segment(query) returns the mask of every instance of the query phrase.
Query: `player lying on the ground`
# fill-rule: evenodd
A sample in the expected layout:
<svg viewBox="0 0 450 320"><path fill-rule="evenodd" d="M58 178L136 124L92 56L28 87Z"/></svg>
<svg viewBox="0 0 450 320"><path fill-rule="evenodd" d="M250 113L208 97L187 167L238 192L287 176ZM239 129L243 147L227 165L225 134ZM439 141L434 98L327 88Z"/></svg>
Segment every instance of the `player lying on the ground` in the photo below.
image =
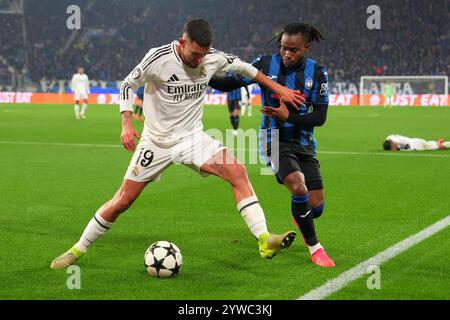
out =
<svg viewBox="0 0 450 320"><path fill-rule="evenodd" d="M260 154L262 159L275 171L278 182L286 186L291 195L291 206L293 218L302 233L304 240L310 251L312 262L320 266L327 267L334 267L334 262L326 253L317 238L313 219L321 216L324 209L323 181L320 172L320 164L316 157L316 142L314 138L314 127L324 125L328 108L328 75L325 68L306 56L313 42L319 42L323 37L317 29L307 24L299 23L290 23L284 27L284 30L277 38L280 49L279 53L265 56L260 56L253 62L253 66L265 73L280 84L301 91L306 98L306 106L289 104L289 110L284 102L279 102L270 88L261 86L261 97L264 108L260 128ZM249 79L230 77L213 77L209 85L221 91L228 91L255 81ZM273 155L266 154L265 145L270 151L271 135L271 130L279 130L279 164L272 162Z"/></svg>
<svg viewBox="0 0 450 320"><path fill-rule="evenodd" d="M273 81L253 66L235 57L211 48L213 34L207 22L199 19L190 21L185 25L182 37L178 40L164 46L150 50L139 65L127 76L121 87L120 98L120 108L122 119L122 143L128 151L135 151L121 186L112 199L103 204L97 211L84 231L78 243L51 263L51 268L64 268L74 263L83 256L91 245L110 229L120 214L128 209L141 193L148 183L159 179L164 170L174 163L181 163L204 175L213 174L230 183L238 211L258 241L260 255L264 258L272 258L282 249L290 246L295 237L295 232L289 231L279 235L273 235L268 232L265 216L251 185L245 168L221 142L213 139L203 131L202 119L205 93L211 77L217 72L235 72L255 81L270 89L282 98L302 105L303 99L300 94ZM131 121L133 93L136 89L145 84L144 112L145 116L144 129L137 149L134 137L140 138ZM180 213L180 218L190 218Z"/></svg>
<svg viewBox="0 0 450 320"><path fill-rule="evenodd" d="M383 143L383 149L391 151L415 151L438 150L444 150L450 148L450 142L446 142L441 138L435 141L427 141L423 139L419 138L410 138L405 136L397 135L389 135Z"/></svg>

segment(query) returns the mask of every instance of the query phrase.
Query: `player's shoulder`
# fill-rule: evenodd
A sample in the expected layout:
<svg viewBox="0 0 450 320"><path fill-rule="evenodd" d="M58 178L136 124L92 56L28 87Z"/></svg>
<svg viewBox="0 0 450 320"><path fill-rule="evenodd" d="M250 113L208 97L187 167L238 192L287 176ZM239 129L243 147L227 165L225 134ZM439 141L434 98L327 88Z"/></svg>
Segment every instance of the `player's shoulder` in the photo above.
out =
<svg viewBox="0 0 450 320"><path fill-rule="evenodd" d="M225 60L229 60L230 64L234 59L238 57L234 55L217 49L215 48L211 48L207 54L206 53L205 59L212 60L218 60L220 61Z"/></svg>
<svg viewBox="0 0 450 320"><path fill-rule="evenodd" d="M177 41L173 41L173 42L157 47L150 48L146 54L144 58L145 60L149 62L150 61L163 60L174 57L175 53L176 55L176 50L175 46Z"/></svg>
<svg viewBox="0 0 450 320"><path fill-rule="evenodd" d="M314 59L307 57L306 59L306 63L309 64L313 65L316 70L326 70L326 68L324 64L318 62Z"/></svg>
<svg viewBox="0 0 450 320"><path fill-rule="evenodd" d="M213 57L218 55L219 56L225 56L226 54L226 53L218 49L214 48L209 48L211 49L207 52L206 56Z"/></svg>
<svg viewBox="0 0 450 320"><path fill-rule="evenodd" d="M324 79L328 79L328 73L326 68L323 64L319 63L315 60L311 58L307 57L306 60L305 68L307 69L309 68L313 68L314 72L314 78L320 80L318 81L323 81Z"/></svg>
<svg viewBox="0 0 450 320"><path fill-rule="evenodd" d="M157 52L167 51L172 48L171 47L172 43L167 43L169 44L165 44L157 47L153 47L148 50L147 54L156 52L159 51Z"/></svg>
<svg viewBox="0 0 450 320"><path fill-rule="evenodd" d="M269 68L273 59L277 60L278 63L281 63L281 58L279 55L275 54L271 54L269 55L265 54L261 54L257 56L251 61L251 64L259 70L263 70L264 73L269 72L268 68Z"/></svg>

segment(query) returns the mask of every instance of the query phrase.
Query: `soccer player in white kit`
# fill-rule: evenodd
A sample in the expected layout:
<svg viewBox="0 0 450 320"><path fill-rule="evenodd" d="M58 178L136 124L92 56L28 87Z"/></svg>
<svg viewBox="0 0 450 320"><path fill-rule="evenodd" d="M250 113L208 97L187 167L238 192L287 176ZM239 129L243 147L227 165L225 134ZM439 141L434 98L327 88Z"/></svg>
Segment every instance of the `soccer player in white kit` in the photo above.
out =
<svg viewBox="0 0 450 320"><path fill-rule="evenodd" d="M405 136L397 135L389 135L383 143L383 149L391 151L415 151L438 150L442 150L450 148L450 142L444 142L441 138L435 141L427 141L423 139L419 138L410 138Z"/></svg>
<svg viewBox="0 0 450 320"><path fill-rule="evenodd" d="M121 186L113 198L100 207L84 231L78 243L51 263L51 267L57 269L66 267L75 263L87 250L90 245L109 230L119 215L129 208L149 182L157 180L165 169L174 163L181 163L204 175L216 175L229 183L239 212L258 242L261 258L272 258L282 249L290 246L295 237L295 232L289 231L279 235L273 235L268 232L264 213L249 181L245 167L234 158L233 153L226 149L222 143L212 138L203 131L202 118L205 92L209 81L216 72L235 72L260 83L268 87L285 99L302 104L304 100L299 93L277 84L251 65L243 62L236 57L211 49L212 35L209 25L206 21L199 19L186 23L182 38L164 46L150 50L139 65L127 76L121 87L120 100L120 108L122 119L122 143L128 151L135 151ZM133 92L140 86L145 84L144 105L145 123L143 133L136 149L135 138L140 136L132 124L132 108Z"/></svg>
<svg viewBox="0 0 450 320"><path fill-rule="evenodd" d="M86 109L87 111L88 96L90 89L88 76L84 72L84 67L78 67L78 73L73 75L71 84L71 88L74 93L74 98L75 102L74 109L76 119L80 119L80 117L85 120ZM83 104L80 113L80 100L82 100Z"/></svg>

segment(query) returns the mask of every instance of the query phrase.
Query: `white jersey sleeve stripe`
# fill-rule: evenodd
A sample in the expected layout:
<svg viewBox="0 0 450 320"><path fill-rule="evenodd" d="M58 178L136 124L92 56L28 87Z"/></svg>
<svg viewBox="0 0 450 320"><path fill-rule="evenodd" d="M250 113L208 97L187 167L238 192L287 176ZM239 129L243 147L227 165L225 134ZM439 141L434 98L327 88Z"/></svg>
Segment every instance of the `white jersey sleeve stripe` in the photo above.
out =
<svg viewBox="0 0 450 320"><path fill-rule="evenodd" d="M125 99L127 99L128 101L129 97L129 90L131 87L130 85L126 85L125 90L125 96L126 94Z"/></svg>
<svg viewBox="0 0 450 320"><path fill-rule="evenodd" d="M148 67L150 65L156 60L162 56L166 55L171 53L171 48L170 48L166 50L161 52L155 57L150 61L146 63L147 64L143 66L143 70L146 70Z"/></svg>
<svg viewBox="0 0 450 320"><path fill-rule="evenodd" d="M145 59L146 60L140 63L143 64L145 63L154 57L162 51L163 51L169 48L170 50L170 45L166 45L168 46L164 46L157 50L148 57Z"/></svg>

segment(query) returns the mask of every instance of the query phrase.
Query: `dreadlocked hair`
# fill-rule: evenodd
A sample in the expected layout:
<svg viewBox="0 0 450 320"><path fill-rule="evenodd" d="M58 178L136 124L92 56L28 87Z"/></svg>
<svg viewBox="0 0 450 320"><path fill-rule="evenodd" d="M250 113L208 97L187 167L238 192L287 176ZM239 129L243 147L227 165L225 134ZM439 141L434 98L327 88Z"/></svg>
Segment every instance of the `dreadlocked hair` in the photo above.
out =
<svg viewBox="0 0 450 320"><path fill-rule="evenodd" d="M276 39L278 45L281 45L281 40L284 34L295 35L301 33L307 44L314 42L320 43L321 40L325 40L319 30L315 27L311 25L305 23L301 23L293 22L295 23L290 23L284 26L282 31L269 41L270 42Z"/></svg>

